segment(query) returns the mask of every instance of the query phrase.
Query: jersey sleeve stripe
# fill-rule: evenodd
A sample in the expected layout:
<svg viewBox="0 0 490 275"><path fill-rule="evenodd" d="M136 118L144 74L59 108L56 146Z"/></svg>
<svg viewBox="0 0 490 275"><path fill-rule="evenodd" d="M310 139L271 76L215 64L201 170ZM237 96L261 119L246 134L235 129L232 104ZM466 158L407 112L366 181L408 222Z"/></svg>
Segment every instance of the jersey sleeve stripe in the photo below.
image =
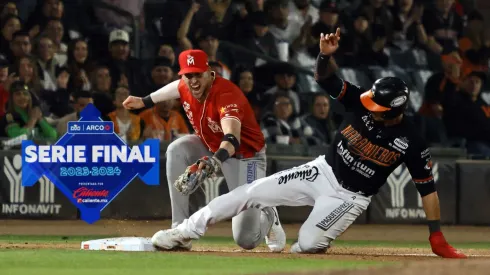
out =
<svg viewBox="0 0 490 275"><path fill-rule="evenodd" d="M346 80L345 82L342 78L343 85L342 89L338 96L334 99L339 100L341 100L344 96L346 92L347 88Z"/></svg>
<svg viewBox="0 0 490 275"><path fill-rule="evenodd" d="M238 117L232 116L225 116L227 117L223 117L220 121L224 120L225 119L233 119L239 122L240 124L241 122L241 121Z"/></svg>
<svg viewBox="0 0 490 275"><path fill-rule="evenodd" d="M426 183L434 180L433 176L429 176L431 177L428 177L424 179L414 179L412 180L416 183Z"/></svg>

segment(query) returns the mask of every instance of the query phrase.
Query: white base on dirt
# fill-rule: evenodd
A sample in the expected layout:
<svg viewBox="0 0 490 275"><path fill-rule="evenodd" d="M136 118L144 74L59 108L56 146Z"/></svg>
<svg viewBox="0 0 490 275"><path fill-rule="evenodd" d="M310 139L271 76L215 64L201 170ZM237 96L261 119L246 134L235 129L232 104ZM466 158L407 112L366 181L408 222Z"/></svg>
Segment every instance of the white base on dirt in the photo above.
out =
<svg viewBox="0 0 490 275"><path fill-rule="evenodd" d="M110 238L93 240L85 241L81 243L81 250L96 250L119 251L157 251L155 247L151 244L151 238L139 237L120 237L118 238Z"/></svg>

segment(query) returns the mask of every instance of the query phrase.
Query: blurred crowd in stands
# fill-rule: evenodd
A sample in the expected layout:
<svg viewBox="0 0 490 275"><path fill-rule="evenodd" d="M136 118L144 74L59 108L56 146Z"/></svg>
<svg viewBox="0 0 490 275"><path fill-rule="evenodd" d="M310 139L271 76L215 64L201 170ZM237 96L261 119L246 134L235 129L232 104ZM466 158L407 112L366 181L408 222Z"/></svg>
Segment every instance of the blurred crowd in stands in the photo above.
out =
<svg viewBox="0 0 490 275"><path fill-rule="evenodd" d="M128 142L152 138L168 141L193 132L178 100L160 103L151 109L130 112L121 106L127 95L145 96L178 78L178 54L185 49L198 48L208 53L212 70L238 85L250 101L268 143L285 144L329 145L344 114L343 108L315 84L313 70L319 50L318 43L320 34L333 32L341 27L340 47L328 68L353 84L369 88L374 80L383 76L398 76L407 82L411 89L409 117L420 125L420 130L430 144L448 147L464 147L472 154L490 156L490 90L487 79L490 50L490 32L484 28L484 16L468 1L444 0L181 0L1 0L0 71L0 135L6 139L24 135L56 140L66 133L67 122L78 120L80 111L91 102L100 110L103 119L113 121L117 133ZM120 13L118 9L134 16L134 21Z"/></svg>

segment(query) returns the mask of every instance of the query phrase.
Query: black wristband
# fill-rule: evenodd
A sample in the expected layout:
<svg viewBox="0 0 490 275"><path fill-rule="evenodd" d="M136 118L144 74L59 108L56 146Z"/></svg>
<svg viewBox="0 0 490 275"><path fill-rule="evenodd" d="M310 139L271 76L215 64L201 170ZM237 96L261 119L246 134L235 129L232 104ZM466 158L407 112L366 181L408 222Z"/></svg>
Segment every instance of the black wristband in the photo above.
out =
<svg viewBox="0 0 490 275"><path fill-rule="evenodd" d="M230 156L227 150L223 148L220 148L215 152L214 157L220 161L221 163L227 160Z"/></svg>
<svg viewBox="0 0 490 275"><path fill-rule="evenodd" d="M235 151L235 155L239 150L240 144L238 139L232 134L227 134L223 137L222 141L227 141L231 143L234 147Z"/></svg>
<svg viewBox="0 0 490 275"><path fill-rule="evenodd" d="M152 99L150 95L147 96L142 98L142 100L146 108L149 108L154 106L155 104Z"/></svg>
<svg viewBox="0 0 490 275"><path fill-rule="evenodd" d="M315 66L315 77L318 79L316 80L321 79L327 77L328 64L330 60L331 56L329 55L323 55L321 52L317 57L316 63Z"/></svg>
<svg viewBox="0 0 490 275"><path fill-rule="evenodd" d="M436 232L440 232L440 220L429 220L428 222L429 230L431 234Z"/></svg>

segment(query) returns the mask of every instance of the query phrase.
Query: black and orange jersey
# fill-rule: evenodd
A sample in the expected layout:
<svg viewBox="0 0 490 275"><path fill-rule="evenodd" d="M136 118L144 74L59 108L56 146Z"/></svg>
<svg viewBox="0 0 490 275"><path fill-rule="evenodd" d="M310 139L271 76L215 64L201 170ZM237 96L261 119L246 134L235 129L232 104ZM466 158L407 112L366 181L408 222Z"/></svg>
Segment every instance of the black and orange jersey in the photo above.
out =
<svg viewBox="0 0 490 275"><path fill-rule="evenodd" d="M403 163L407 166L414 182L420 191L423 185L433 185L432 164L430 151L427 146L425 140L418 134L418 130L408 117L404 116L403 120L399 124L392 126L387 126L374 121L370 113L361 102L360 96L365 90L333 75L326 80L318 83L333 97L343 104L346 110L346 114L341 124L328 153L325 157L341 185L349 187L366 195L374 195L387 180L390 174Z"/></svg>

